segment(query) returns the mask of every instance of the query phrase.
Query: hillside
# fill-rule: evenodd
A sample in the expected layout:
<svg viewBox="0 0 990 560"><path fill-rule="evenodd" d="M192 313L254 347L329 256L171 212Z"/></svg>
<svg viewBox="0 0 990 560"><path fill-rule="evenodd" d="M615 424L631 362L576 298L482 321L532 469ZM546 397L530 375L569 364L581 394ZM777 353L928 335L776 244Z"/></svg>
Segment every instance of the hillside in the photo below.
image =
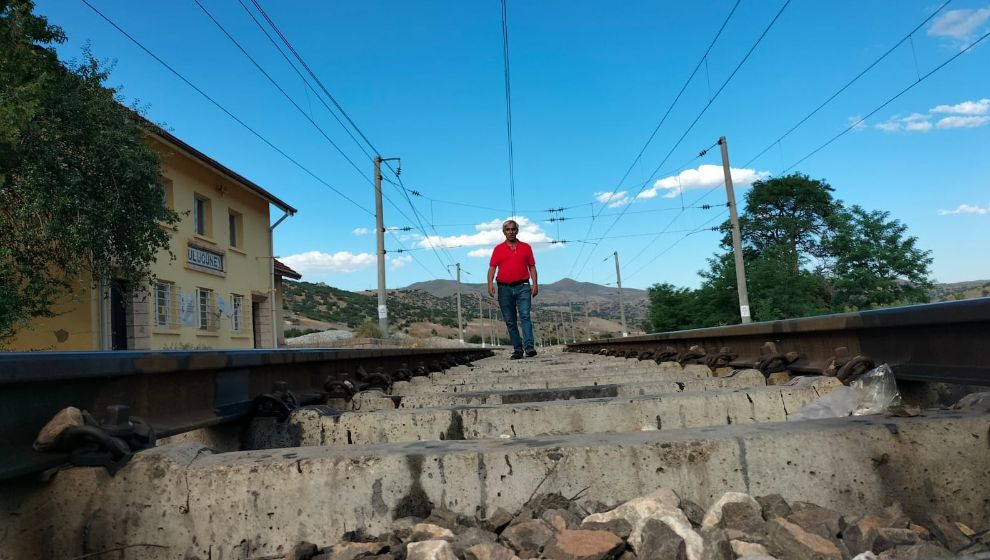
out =
<svg viewBox="0 0 990 560"><path fill-rule="evenodd" d="M542 286L534 308L533 320L548 333L570 326L572 313L577 337L599 336L621 331L616 289L594 284L564 280ZM284 306L289 327L303 329L336 327L353 329L365 321L377 322L377 295L369 292L350 292L322 284L285 281L284 286ZM417 283L401 289L387 291L390 325L415 336L456 336L457 317L456 298L456 282L440 280ZM495 306L494 300L488 296L484 284L462 284L462 313L467 337L474 334L490 336L491 327L488 318ZM648 303L645 290L623 290L628 329L636 331L646 315ZM479 320L479 298L486 320Z"/></svg>
<svg viewBox="0 0 990 560"><path fill-rule="evenodd" d="M931 297L933 302L944 301L951 301L990 296L990 280L975 280L973 281L935 284L930 291Z"/></svg>

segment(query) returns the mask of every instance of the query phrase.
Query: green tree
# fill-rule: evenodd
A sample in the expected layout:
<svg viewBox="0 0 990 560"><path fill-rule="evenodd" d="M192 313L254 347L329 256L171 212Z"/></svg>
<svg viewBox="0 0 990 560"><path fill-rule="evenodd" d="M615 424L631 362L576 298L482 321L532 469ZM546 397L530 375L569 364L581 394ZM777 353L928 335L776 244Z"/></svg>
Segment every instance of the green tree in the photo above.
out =
<svg viewBox="0 0 990 560"><path fill-rule="evenodd" d="M795 269L812 261L821 266L828 258L827 246L843 204L832 197L833 187L824 180L815 180L797 172L790 175L755 182L745 196L745 207L739 218L742 239L745 251L757 255L772 252L778 255L789 254L788 263ZM731 231L726 223L723 247L731 249Z"/></svg>
<svg viewBox="0 0 990 560"><path fill-rule="evenodd" d="M856 205L847 209L832 196L833 188L823 180L813 180L802 173L758 182L745 197L746 205L739 216L750 304L754 320L764 321L909 303L920 303L929 301L931 254L917 247L917 238L907 235L907 227L883 211L867 211ZM659 284L650 289L650 324L659 331L739 323L739 305L730 237L726 234L721 245L728 250L709 259L709 267L699 272L703 284L695 291Z"/></svg>
<svg viewBox="0 0 990 560"><path fill-rule="evenodd" d="M150 126L124 105L116 92L103 86L108 74L87 51L82 62L68 66L59 63L52 46L66 40L62 30L34 14L31 0L0 0L0 249L0 340L8 337L33 317L52 316L54 304L81 278L98 279L119 278L131 289L145 284L158 251L168 247L168 233L161 226L177 223L178 215L164 207L159 185L161 164L157 155L146 143L143 127Z"/></svg>
<svg viewBox="0 0 990 560"><path fill-rule="evenodd" d="M833 305L837 311L864 309L902 304L923 303L930 301L929 291L932 287L929 268L932 262L931 252L918 249L916 237L906 235L907 226L896 219L891 219L888 211L867 211L858 206L853 206L845 213L845 219L830 243L830 250L834 257L834 276L831 283Z"/></svg>
<svg viewBox="0 0 990 560"><path fill-rule="evenodd" d="M659 283L648 288L649 312L645 330L652 332L663 332L688 329L694 327L697 321L697 292L686 288L678 288L668 283Z"/></svg>

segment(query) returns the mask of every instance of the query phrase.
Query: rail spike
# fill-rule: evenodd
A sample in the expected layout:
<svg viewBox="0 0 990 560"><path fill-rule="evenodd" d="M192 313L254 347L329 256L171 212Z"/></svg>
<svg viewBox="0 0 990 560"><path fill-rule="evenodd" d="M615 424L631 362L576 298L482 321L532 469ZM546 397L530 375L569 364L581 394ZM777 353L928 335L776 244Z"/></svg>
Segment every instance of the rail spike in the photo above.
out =
<svg viewBox="0 0 990 560"><path fill-rule="evenodd" d="M664 362L677 362L679 353L675 347L668 345L657 351L654 360L657 364Z"/></svg>
<svg viewBox="0 0 990 560"><path fill-rule="evenodd" d="M783 353L778 350L775 343L767 341L763 344L760 349L761 358L755 367L765 375L773 373L787 370L788 366L799 358L798 352L791 352Z"/></svg>
<svg viewBox="0 0 990 560"><path fill-rule="evenodd" d="M845 384L875 367L875 362L868 356L858 354L854 356L850 357L848 347L838 347L834 349L834 353L827 363L823 370L823 375L837 378Z"/></svg>
<svg viewBox="0 0 990 560"><path fill-rule="evenodd" d="M678 361L682 366L686 364L703 364L707 355L706 349L699 345L694 345L689 348L689 350L682 355Z"/></svg>
<svg viewBox="0 0 990 560"><path fill-rule="evenodd" d="M723 367L729 367L732 360L735 360L738 356L738 354L732 352L729 347L721 347L717 353L706 358L706 362L709 368L713 369Z"/></svg>

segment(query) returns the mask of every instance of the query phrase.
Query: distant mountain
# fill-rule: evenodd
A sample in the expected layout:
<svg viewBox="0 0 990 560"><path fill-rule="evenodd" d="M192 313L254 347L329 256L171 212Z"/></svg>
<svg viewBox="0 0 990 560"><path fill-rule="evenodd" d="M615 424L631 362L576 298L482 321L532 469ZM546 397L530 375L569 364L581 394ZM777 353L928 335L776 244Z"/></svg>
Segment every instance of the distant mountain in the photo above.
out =
<svg viewBox="0 0 990 560"><path fill-rule="evenodd" d="M299 318L330 324L346 325L353 328L365 321L377 322L377 295L373 292L349 292L318 283L284 281L284 306L293 325L301 325ZM568 321L572 312L577 322L583 316L617 324L620 320L617 288L564 279L553 283L541 285L539 295L534 304L534 320L551 324L563 317ZM438 331L457 326L456 280L433 280L413 284L404 288L387 291L390 322L400 328L409 328L416 324L436 325ZM466 324L478 317L479 302L487 309L495 302L488 296L485 283L461 283L462 315ZM627 326L630 331L637 331L648 313L647 291L635 289L623 289L623 300Z"/></svg>
<svg viewBox="0 0 990 560"><path fill-rule="evenodd" d="M930 294L933 302L940 301L950 301L980 297L985 297L990 295L990 280L974 280L969 281L950 283L943 283L935 284L930 291Z"/></svg>
<svg viewBox="0 0 990 560"><path fill-rule="evenodd" d="M539 309L558 311L568 311L568 305L572 305L574 314L583 314L618 322L620 318L617 288L565 278L549 284L541 284L539 295L533 306ZM648 313L648 292L644 290L623 288L622 294L628 328L635 330L640 326ZM400 290L411 290L425 292L439 298L448 298L456 295L457 283L453 280L432 280L412 284ZM476 301L478 296L487 297L486 285L481 283L462 283L461 288L462 299L469 296Z"/></svg>

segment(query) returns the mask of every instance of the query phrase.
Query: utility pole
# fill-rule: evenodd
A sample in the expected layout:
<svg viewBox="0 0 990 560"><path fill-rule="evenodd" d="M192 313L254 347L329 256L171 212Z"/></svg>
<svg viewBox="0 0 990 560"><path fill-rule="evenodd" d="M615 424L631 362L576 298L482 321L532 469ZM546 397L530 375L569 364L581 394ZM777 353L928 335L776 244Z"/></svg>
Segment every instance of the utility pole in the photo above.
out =
<svg viewBox="0 0 990 560"><path fill-rule="evenodd" d="M736 277L741 319L743 324L751 323L751 319L743 257L741 245L741 239L736 206L729 162L726 137L721 136L718 141L721 151L727 196L730 213L730 222L732 230L732 238L735 261Z"/></svg>
<svg viewBox="0 0 990 560"><path fill-rule="evenodd" d="M620 272L619 259L617 251L612 254L614 254L618 292L618 297L622 330L622 337L628 337L628 331L626 325L626 321L622 299L622 289Z"/></svg>
<svg viewBox="0 0 990 560"><path fill-rule="evenodd" d="M570 317L571 329L571 338L572 342L576 343L577 341L575 325L574 320L574 316L572 303L570 300L568 303L568 309Z"/></svg>
<svg viewBox="0 0 990 560"><path fill-rule="evenodd" d="M462 316L461 299L460 280L461 272L460 263L455 263L456 271L456 294L457 310L458 326L459 340L463 345L464 341L464 334Z"/></svg>
<svg viewBox="0 0 990 560"><path fill-rule="evenodd" d="M377 260L378 306L379 325L382 338L388 338L388 325L386 295L385 270L384 227L381 180L381 165L383 158L377 154L374 159L374 179L376 222Z"/></svg>
<svg viewBox="0 0 990 560"><path fill-rule="evenodd" d="M585 304L585 319L587 323L587 340L590 341L591 339L591 335L592 331L590 314L589 313L590 305L590 301Z"/></svg>

